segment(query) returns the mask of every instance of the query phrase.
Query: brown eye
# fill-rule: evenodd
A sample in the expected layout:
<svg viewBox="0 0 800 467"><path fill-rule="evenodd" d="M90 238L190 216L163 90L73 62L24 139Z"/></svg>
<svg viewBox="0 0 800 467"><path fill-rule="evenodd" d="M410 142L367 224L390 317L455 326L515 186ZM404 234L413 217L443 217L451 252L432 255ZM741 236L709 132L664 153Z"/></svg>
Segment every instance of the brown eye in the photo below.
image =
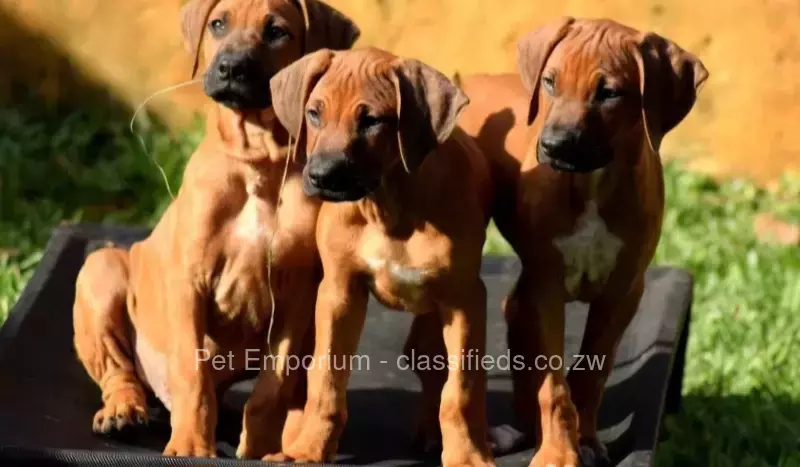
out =
<svg viewBox="0 0 800 467"><path fill-rule="evenodd" d="M306 117L309 123L315 128L319 128L321 123L320 114L318 110L313 108L309 108L306 112Z"/></svg>
<svg viewBox="0 0 800 467"><path fill-rule="evenodd" d="M357 130L361 135L368 135L373 133L380 129L385 124L390 121L393 117L382 116L374 114L367 105L362 104L358 107L356 120Z"/></svg>
<svg viewBox="0 0 800 467"><path fill-rule="evenodd" d="M550 95L554 95L555 91L555 78L552 76L544 76L542 79L542 86Z"/></svg>
<svg viewBox="0 0 800 467"><path fill-rule="evenodd" d="M358 122L358 132L363 135L367 135L377 131L385 124L391 120L391 117L383 117L379 116L371 115L365 113L359 117Z"/></svg>
<svg viewBox="0 0 800 467"><path fill-rule="evenodd" d="M614 101L620 98L624 95L624 89L617 87L609 85L605 80L601 80L595 93L594 98L596 102L603 103Z"/></svg>
<svg viewBox="0 0 800 467"><path fill-rule="evenodd" d="M227 21L223 18L213 19L209 24L209 29L213 36L219 37L225 34L227 27Z"/></svg>
<svg viewBox="0 0 800 467"><path fill-rule="evenodd" d="M380 124L381 120L377 117L370 115L363 115L359 120L359 128L363 130L367 130Z"/></svg>
<svg viewBox="0 0 800 467"><path fill-rule="evenodd" d="M289 33L284 29L273 24L269 25L265 28L264 37L267 43L275 43L289 37Z"/></svg>

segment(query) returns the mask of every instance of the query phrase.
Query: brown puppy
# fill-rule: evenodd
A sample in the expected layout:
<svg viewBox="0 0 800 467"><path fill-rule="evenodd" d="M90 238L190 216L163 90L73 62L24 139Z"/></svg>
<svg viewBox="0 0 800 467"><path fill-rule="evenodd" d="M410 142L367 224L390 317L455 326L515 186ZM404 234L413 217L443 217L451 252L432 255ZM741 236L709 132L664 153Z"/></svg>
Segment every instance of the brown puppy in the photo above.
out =
<svg viewBox="0 0 800 467"><path fill-rule="evenodd" d="M491 186L488 165L473 140L455 128L457 117L469 100L440 72L416 60L402 59L381 50L367 49L347 52L321 51L306 57L279 73L271 82L277 116L305 147L309 158L303 177L306 193L325 199L316 233L324 271L317 300L315 365L309 370L309 388L303 430L283 453L290 459L305 461L328 461L335 455L340 434L347 417L346 394L351 360L360 339L370 292L388 307L418 314L418 320L430 320L447 350L449 371L441 396L440 420L444 446L443 465L485 465L493 463L488 447L485 406L485 374L481 367L462 358L469 349L482 356L485 345L485 288L479 275Z"/></svg>
<svg viewBox="0 0 800 467"><path fill-rule="evenodd" d="M529 368L538 356L564 355L564 304L575 299L591 303L580 354L606 356L602 370L570 372L568 379L559 367L514 373L517 411L539 436L541 446L531 464L537 466L579 465L579 445L588 446L595 456L607 457L596 435L596 416L616 346L639 305L645 272L651 260L660 235L664 198L662 168L658 151L662 138L687 116L708 73L699 60L670 41L651 33L641 33L612 21L564 18L530 33L519 45L519 66L522 79L511 76L482 76L465 80L464 87L476 102L459 121L492 158L498 180L494 215L499 227L523 261L523 272L505 305L510 350L525 357Z"/></svg>
<svg viewBox="0 0 800 467"><path fill-rule="evenodd" d="M164 451L165 455L214 456L218 393L250 369L260 369L254 391L245 408L239 456L258 457L281 450L281 432L297 375L286 373L287 356L296 354L312 317L320 273L314 234L320 202L308 198L302 193L301 164L287 157L288 134L273 115L267 80L304 54L323 47L349 48L359 35L357 27L337 11L315 0L191 0L183 9L183 31L189 50L197 56L204 35L204 56L210 64L203 79L206 93L218 103L209 115L207 135L187 165L180 191L148 238L133 245L129 252L109 247L90 254L78 277L74 310L75 344L78 356L93 379L101 386L104 407L96 413L93 429L104 434L146 420L145 389L151 390L171 412L172 435ZM275 357L265 369L262 363L264 354ZM290 439L297 429L287 426L283 435ZM279 201L282 179L286 181Z"/></svg>

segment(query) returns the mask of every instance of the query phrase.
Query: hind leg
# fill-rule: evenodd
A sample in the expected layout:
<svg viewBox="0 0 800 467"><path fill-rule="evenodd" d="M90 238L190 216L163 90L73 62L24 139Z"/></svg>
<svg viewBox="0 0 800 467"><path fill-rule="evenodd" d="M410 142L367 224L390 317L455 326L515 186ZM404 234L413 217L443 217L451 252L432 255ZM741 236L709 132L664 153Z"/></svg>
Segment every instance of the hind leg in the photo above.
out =
<svg viewBox="0 0 800 467"><path fill-rule="evenodd" d="M415 316L404 349L405 364L411 367L421 382L422 388L422 406L420 416L414 437L414 444L426 453L431 453L442 449L441 431L439 424L439 416L442 390L447 380L447 352L443 336L443 326L440 315L434 311Z"/></svg>
<svg viewBox="0 0 800 467"><path fill-rule="evenodd" d="M146 399L143 385L136 373L131 340L132 328L127 312L128 272L128 252L113 248L104 248L89 255L78 276L73 314L75 347L79 358L90 376L101 387L103 406L96 414L93 421L93 430L97 433L107 434L115 430L147 422Z"/></svg>

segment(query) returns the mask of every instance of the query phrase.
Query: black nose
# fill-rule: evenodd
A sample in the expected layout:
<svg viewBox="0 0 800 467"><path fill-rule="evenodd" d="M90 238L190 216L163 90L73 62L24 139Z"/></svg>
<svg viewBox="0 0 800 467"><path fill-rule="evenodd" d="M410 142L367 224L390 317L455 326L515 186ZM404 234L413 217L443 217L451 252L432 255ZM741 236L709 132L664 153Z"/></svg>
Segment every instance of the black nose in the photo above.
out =
<svg viewBox="0 0 800 467"><path fill-rule="evenodd" d="M240 52L228 52L228 53L219 54L215 68L215 73L218 80L223 81L235 80L239 81L244 80L253 69L254 61L248 54Z"/></svg>
<svg viewBox="0 0 800 467"><path fill-rule="evenodd" d="M317 197L326 201L338 202L359 200L366 196L377 187L379 180L376 176L370 175L350 159L344 152L334 152L318 153L310 155L303 172L303 188L306 195Z"/></svg>
<svg viewBox="0 0 800 467"><path fill-rule="evenodd" d="M310 182L316 186L321 188L338 189L338 185L345 184L352 178L349 172L349 163L346 154L326 154L312 157L308 162L307 173Z"/></svg>
<svg viewBox="0 0 800 467"><path fill-rule="evenodd" d="M571 159L575 157L579 147L582 135L582 130L572 127L566 127L553 125L544 128L540 136L539 142L540 150L547 156L551 158L562 159Z"/></svg>

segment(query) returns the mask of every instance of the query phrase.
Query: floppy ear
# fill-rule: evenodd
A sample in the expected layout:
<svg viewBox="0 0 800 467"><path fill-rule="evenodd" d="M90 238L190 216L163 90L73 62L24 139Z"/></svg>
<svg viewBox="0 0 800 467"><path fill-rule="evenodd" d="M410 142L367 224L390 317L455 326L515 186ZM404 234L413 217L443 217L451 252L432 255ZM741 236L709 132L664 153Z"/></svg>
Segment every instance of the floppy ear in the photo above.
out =
<svg viewBox="0 0 800 467"><path fill-rule="evenodd" d="M437 146L448 139L455 127L458 117L469 101L468 97L443 74L431 67L417 60L407 59L401 61L394 71L393 78L397 99L398 125L397 129L400 156L406 171L410 173L420 165L425 156Z"/></svg>
<svg viewBox="0 0 800 467"><path fill-rule="evenodd" d="M694 55L681 49L677 44L653 33L646 33L641 36L634 55L639 69L640 90L642 101L642 116L645 132L652 150L657 151L664 136L681 122L688 114L696 102L697 93L709 75L701 61Z"/></svg>
<svg viewBox="0 0 800 467"><path fill-rule="evenodd" d="M181 28L185 46L188 52L193 58L193 64L191 78L193 79L196 75L199 64L200 54L200 46L202 41L206 23L207 23L211 12L220 0L191 0L181 8Z"/></svg>
<svg viewBox="0 0 800 467"><path fill-rule="evenodd" d="M528 126L532 123L538 110L538 97L540 86L540 78L547 60L560 41L564 38L575 19L571 17L565 17L545 25L525 35L518 43L517 65L524 84L531 95L528 119Z"/></svg>
<svg viewBox="0 0 800 467"><path fill-rule="evenodd" d="M302 135L303 125L305 121L305 106L312 90L330 66L334 53L328 49L324 49L311 54L307 55L296 61L276 74L270 81L270 90L273 97L273 108L278 119L291 136L299 141Z"/></svg>
<svg viewBox="0 0 800 467"><path fill-rule="evenodd" d="M349 50L360 36L360 29L345 15L329 5L319 0L296 0L304 18L306 31L305 44L305 50L306 54L325 48L336 50Z"/></svg>

